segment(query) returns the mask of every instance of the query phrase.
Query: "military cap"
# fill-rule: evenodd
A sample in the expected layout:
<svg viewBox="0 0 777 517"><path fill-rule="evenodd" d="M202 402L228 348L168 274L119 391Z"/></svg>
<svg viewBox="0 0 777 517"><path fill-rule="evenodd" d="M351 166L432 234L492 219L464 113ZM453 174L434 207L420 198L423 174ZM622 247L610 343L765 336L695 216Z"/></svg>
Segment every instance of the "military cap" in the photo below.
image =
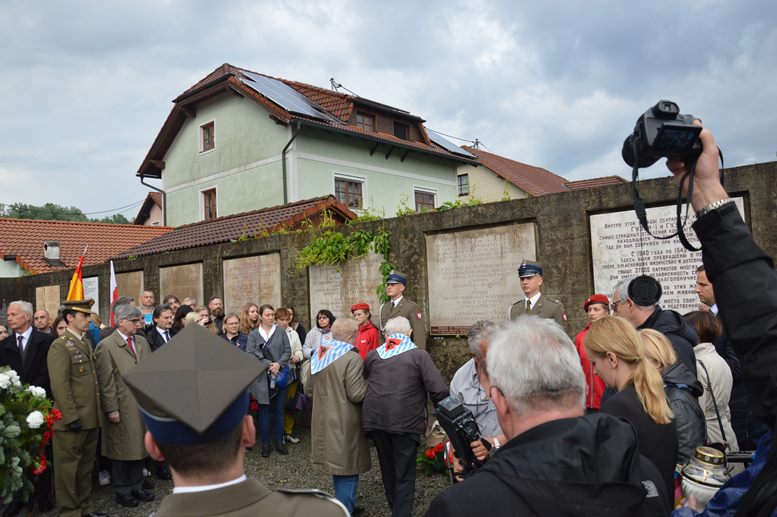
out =
<svg viewBox="0 0 777 517"><path fill-rule="evenodd" d="M394 270L392 270L389 274L386 281L387 284L396 283L400 283L406 286L407 282L407 277L404 273Z"/></svg>
<svg viewBox="0 0 777 517"><path fill-rule="evenodd" d="M518 269L519 277L522 278L538 275L543 276L543 269L539 263L532 261L527 260L523 260L520 265Z"/></svg>
<svg viewBox="0 0 777 517"><path fill-rule="evenodd" d="M629 283L627 291L628 296L637 306L648 307L657 304L662 295L662 288L660 283L655 278L648 275L641 275L636 277Z"/></svg>
<svg viewBox="0 0 777 517"><path fill-rule="evenodd" d="M70 300L63 302L61 309L63 311L72 311L79 312L91 315L92 313L91 308L94 304L94 300L90 298L85 300Z"/></svg>
<svg viewBox="0 0 777 517"><path fill-rule="evenodd" d="M249 397L247 389L262 372L262 365L214 334L199 325L188 325L167 343L148 358L126 372L123 377L136 399L147 427L158 443L171 446L209 443L230 432L242 421L247 412Z"/></svg>

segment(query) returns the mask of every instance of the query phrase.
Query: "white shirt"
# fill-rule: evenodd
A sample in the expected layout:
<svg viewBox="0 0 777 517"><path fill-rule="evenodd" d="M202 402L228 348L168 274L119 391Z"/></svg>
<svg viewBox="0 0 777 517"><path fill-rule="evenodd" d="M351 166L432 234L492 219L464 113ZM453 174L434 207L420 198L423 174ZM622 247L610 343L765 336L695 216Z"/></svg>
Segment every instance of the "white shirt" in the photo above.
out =
<svg viewBox="0 0 777 517"><path fill-rule="evenodd" d="M22 350L26 352L27 345L29 341L32 331L32 326L29 326L26 331L21 334L15 333L14 334L17 346L18 346L18 336L22 335Z"/></svg>
<svg viewBox="0 0 777 517"><path fill-rule="evenodd" d="M158 327L155 327L158 333L160 334L166 344L168 341L168 340L165 333L168 333L167 335L169 336L169 329L162 329Z"/></svg>
<svg viewBox="0 0 777 517"><path fill-rule="evenodd" d="M392 303L392 307L396 307L400 302L403 298L403 295L400 295L396 300L392 300L391 303Z"/></svg>
<svg viewBox="0 0 777 517"><path fill-rule="evenodd" d="M540 296L541 296L541 292L538 291L535 295L530 298L524 298L524 307L526 306L526 302L528 299L531 303L531 308L535 307Z"/></svg>
<svg viewBox="0 0 777 517"><path fill-rule="evenodd" d="M193 493L214 490L237 484L247 480L247 476L244 474L233 480L217 484L197 486L185 487L174 487L172 494L178 494Z"/></svg>
<svg viewBox="0 0 777 517"><path fill-rule="evenodd" d="M269 333L265 331L261 324L258 328L260 334L265 341L265 342L269 342L270 339L274 332L276 328L276 324L270 329Z"/></svg>

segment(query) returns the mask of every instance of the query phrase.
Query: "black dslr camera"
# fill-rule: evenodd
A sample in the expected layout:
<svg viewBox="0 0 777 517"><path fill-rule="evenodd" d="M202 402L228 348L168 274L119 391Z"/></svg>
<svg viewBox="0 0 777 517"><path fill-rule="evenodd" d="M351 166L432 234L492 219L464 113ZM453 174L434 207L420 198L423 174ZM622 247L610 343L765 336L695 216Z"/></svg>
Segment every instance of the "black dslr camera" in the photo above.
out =
<svg viewBox="0 0 777 517"><path fill-rule="evenodd" d="M449 396L439 403L435 414L439 423L448 436L455 451L456 456L464 467L464 476L470 475L483 464L475 456L470 445L472 441L482 440L478 426L471 411L464 406L462 401L453 396ZM488 449L492 446L488 441L483 441L484 446Z"/></svg>
<svg viewBox="0 0 777 517"><path fill-rule="evenodd" d="M693 124L694 119L693 115L681 115L677 104L668 100L659 100L655 106L650 108L637 120L633 133L625 139L622 150L622 157L629 166L639 168L649 167L662 157L682 160L688 162L694 161L702 152L702 146L698 136L702 128Z"/></svg>

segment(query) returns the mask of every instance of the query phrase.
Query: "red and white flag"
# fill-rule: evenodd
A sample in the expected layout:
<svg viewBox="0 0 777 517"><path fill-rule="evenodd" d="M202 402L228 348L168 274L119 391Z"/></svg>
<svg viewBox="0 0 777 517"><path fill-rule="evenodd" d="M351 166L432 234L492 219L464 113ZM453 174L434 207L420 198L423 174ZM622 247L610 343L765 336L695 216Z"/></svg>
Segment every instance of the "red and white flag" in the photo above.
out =
<svg viewBox="0 0 777 517"><path fill-rule="evenodd" d="M110 325L115 326L113 307L114 303L118 299L119 295L114 268L113 262L111 259L110 264L110 279L109 283L110 289L110 298L109 302L110 310Z"/></svg>

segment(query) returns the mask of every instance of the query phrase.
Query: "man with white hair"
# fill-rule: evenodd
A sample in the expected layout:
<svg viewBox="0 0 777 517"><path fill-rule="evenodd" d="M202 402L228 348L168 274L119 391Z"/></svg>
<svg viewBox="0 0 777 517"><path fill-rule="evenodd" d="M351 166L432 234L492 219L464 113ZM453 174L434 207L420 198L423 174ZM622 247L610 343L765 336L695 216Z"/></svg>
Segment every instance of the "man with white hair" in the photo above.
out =
<svg viewBox="0 0 777 517"><path fill-rule="evenodd" d="M614 288L611 307L614 314L624 318L630 322L639 330L647 328L655 330L665 335L671 343L678 357L693 374L697 376L696 361L693 349L698 343L698 335L693 327L675 311L663 309L658 303L662 295L662 288L657 279L647 275L641 275L634 278L628 278L623 280Z"/></svg>
<svg viewBox="0 0 777 517"><path fill-rule="evenodd" d="M574 344L560 327L552 321L534 316L521 316L497 331L492 338L487 355L487 385L497 411L499 423L508 440L486 464L464 481L455 485L436 497L426 515L431 516L486 515L490 517L505 515L619 515L625 516L667 515L671 509L655 466L639 454L636 434L629 423L606 414L584 414L585 381Z"/></svg>
<svg viewBox="0 0 777 517"><path fill-rule="evenodd" d="M367 380L367 390L363 403L362 416L364 431L374 441L379 460L384 488L393 517L412 515L416 472L416 454L420 436L426 429L427 392L435 405L450 394L445 382L428 353L420 348L411 340L412 330L409 320L401 315L387 321L385 327L386 340L384 344L369 353L364 363L364 376Z"/></svg>

